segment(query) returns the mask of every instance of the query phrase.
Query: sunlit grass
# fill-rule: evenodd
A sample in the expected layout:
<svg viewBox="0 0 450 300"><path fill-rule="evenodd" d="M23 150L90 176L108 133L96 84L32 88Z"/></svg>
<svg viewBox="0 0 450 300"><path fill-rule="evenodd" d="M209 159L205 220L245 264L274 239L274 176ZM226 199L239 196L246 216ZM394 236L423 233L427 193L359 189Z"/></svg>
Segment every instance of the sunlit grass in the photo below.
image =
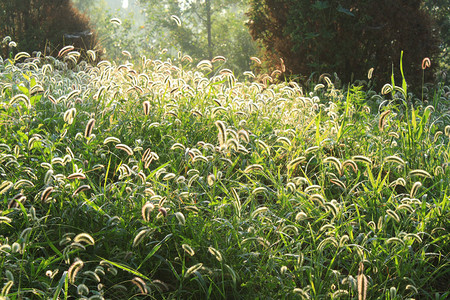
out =
<svg viewBox="0 0 450 300"><path fill-rule="evenodd" d="M76 54L64 48L61 61L50 57L30 58L23 54L16 61L6 60L0 64L0 250L1 296L11 298L64 298L71 297L125 299L132 297L219 299L290 298L426 298L445 299L449 294L449 140L450 134L449 87L430 89L419 99L392 84L379 93L372 89L370 82L361 81L345 90L337 89L330 77L322 76L321 82L305 88L294 82L272 83L270 76L240 76L219 68L221 60L194 62L189 58L177 62L142 59L139 65L118 65L104 60L93 67L86 63L74 64Z"/></svg>

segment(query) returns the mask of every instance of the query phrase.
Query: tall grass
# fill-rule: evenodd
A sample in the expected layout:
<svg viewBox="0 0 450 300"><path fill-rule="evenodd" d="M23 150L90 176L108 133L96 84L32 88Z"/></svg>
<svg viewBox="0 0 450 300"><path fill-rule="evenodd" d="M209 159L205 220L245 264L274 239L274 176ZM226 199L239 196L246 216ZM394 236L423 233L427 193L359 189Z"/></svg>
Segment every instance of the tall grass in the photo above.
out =
<svg viewBox="0 0 450 300"><path fill-rule="evenodd" d="M329 78L309 90L304 90L295 82L272 83L268 75L258 82L250 76L236 78L229 70L219 70L220 62L161 61L143 58L138 65L118 65L104 60L95 66L84 63L73 65L70 52L63 52L60 60L49 57L20 57L0 62L0 265L1 297L12 299L105 298L113 299L144 298L170 299L341 298L374 299L425 298L444 299L449 296L449 139L450 135L449 88L443 86L438 94L425 91L426 97L418 99L393 83L379 93L362 80L346 90L337 89Z"/></svg>

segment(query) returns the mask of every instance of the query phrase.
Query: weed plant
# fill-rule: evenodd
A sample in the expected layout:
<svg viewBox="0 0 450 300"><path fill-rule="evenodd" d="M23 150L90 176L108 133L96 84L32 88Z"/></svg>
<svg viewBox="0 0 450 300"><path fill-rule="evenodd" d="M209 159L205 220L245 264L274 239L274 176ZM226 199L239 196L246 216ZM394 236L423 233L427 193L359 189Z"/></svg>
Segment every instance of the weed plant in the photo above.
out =
<svg viewBox="0 0 450 300"><path fill-rule="evenodd" d="M406 83L399 87L393 80L380 91L374 91L369 82L361 81L345 89L337 89L331 79L325 76L308 92L293 82L272 84L269 76L257 81L249 71L237 79L229 70L219 68L220 59L194 64L189 56L182 56L178 63L143 58L137 65L118 65L104 60L94 66L83 62L76 65L76 53L66 49L60 52L60 58L34 57L22 52L0 64L0 298L5 299L332 299L446 299L449 295L449 232L450 138L449 87L427 88L419 99L408 93Z"/></svg>

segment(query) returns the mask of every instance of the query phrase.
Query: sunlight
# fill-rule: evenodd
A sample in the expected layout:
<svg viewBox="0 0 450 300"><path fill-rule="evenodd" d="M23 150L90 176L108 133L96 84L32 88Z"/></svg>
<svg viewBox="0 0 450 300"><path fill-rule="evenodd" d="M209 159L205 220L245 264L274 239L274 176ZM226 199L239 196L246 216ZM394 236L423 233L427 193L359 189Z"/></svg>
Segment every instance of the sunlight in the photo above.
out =
<svg viewBox="0 0 450 300"><path fill-rule="evenodd" d="M124 9L128 8L128 0L122 0L122 8L124 8Z"/></svg>

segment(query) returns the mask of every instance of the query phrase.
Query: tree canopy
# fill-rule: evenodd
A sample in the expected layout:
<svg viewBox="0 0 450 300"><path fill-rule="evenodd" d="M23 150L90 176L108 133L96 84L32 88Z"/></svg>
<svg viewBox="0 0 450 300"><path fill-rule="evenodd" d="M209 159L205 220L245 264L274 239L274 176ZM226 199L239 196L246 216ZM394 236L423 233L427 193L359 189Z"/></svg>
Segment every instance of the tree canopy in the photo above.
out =
<svg viewBox="0 0 450 300"><path fill-rule="evenodd" d="M442 69L450 69L450 57L449 53L450 43L450 0L424 0L424 8L430 13L433 18L439 32L440 39L441 57Z"/></svg>
<svg viewBox="0 0 450 300"><path fill-rule="evenodd" d="M342 1L280 0L251 0L250 18L249 27L252 35L263 47L263 55L277 64L280 57L285 61L286 75L294 74L306 77L313 73L319 75L326 72L336 72L341 79L348 82L353 78L364 79L369 69L374 68L374 76L384 83L389 80L394 65L394 72L398 71L401 51L404 50L403 65L407 79L412 83L420 83L422 74L420 70L423 58L428 57L435 61L438 53L438 36L428 12L422 9L423 1L389 0L365 0L361 1L349 0Z"/></svg>
<svg viewBox="0 0 450 300"><path fill-rule="evenodd" d="M245 13L248 7L248 1L230 0L225 1L209 0L193 0L187 1L165 0L159 1L141 0L147 19L146 25L147 29L153 36L149 42L157 47L166 48L171 48L189 55L198 60L205 59L211 59L216 56L225 56L228 61L227 66L238 71L244 71L250 69L250 62L249 57L256 53L256 48L247 29L244 24L246 18Z"/></svg>
<svg viewBox="0 0 450 300"><path fill-rule="evenodd" d="M70 0L2 0L0 3L0 36L4 37L8 36L17 43L18 50L27 52L40 51L48 55L59 51L59 49L66 45L73 45L78 48L87 50L95 47L97 42L95 34L91 29L87 17L74 8ZM9 49L3 49L2 56L7 56Z"/></svg>

